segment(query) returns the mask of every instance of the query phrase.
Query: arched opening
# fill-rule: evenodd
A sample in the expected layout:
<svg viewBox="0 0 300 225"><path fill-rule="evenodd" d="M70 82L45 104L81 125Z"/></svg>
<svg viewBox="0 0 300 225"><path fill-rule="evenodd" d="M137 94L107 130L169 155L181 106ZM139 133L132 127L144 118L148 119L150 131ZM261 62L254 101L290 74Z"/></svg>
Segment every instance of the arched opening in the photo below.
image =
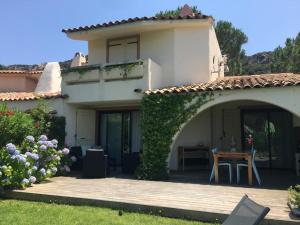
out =
<svg viewBox="0 0 300 225"><path fill-rule="evenodd" d="M170 171L177 171L176 174L187 175L196 175L195 177L208 180L212 162L202 150L205 149L209 150L215 147L227 151L247 151L246 137L251 134L254 139L254 146L257 151L256 159L257 165L262 174L264 182L269 183L276 182L270 178L275 174L280 176L283 172L288 174L288 176L284 175L289 181L295 181L295 172L296 166L295 161L295 155L300 142L300 117L291 112L294 110L288 110L270 103L254 100L235 100L231 101L220 101L210 102L208 106L204 106L193 118L186 123L174 138L168 161ZM289 175L294 177L293 179L287 178ZM281 182L288 184L288 182Z"/></svg>

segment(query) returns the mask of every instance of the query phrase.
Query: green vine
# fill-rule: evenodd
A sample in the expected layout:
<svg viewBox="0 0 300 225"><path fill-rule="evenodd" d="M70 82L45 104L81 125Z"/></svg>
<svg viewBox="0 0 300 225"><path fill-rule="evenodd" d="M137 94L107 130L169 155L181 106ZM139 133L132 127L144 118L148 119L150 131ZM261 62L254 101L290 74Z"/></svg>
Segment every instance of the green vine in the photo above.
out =
<svg viewBox="0 0 300 225"><path fill-rule="evenodd" d="M124 71L123 78L126 79L128 75L135 67L139 65L143 65L143 61L137 61L135 62L125 63L119 64L115 64L107 65L103 67L100 65L89 65L85 66L71 67L62 71L62 75L72 72L76 72L80 74L80 75L84 75L87 71L98 69L99 71L104 70L106 71L104 72L108 72L116 68L118 68Z"/></svg>
<svg viewBox="0 0 300 225"><path fill-rule="evenodd" d="M70 68L63 70L62 69L62 74L66 74L72 72L77 72L81 75L82 75L88 71L95 70L95 69L102 70L102 67L99 65L88 65L86 66L70 67Z"/></svg>
<svg viewBox="0 0 300 225"><path fill-rule="evenodd" d="M163 94L145 95L142 100L141 107L141 126L142 134L143 152L141 158L142 161L140 166L137 171L137 177L141 179L160 180L167 178L168 174L167 167L167 158L170 151L170 146L172 143L172 139L179 130L181 125L183 124L194 115L201 106L209 101L213 98L213 92L206 92L198 93L194 93L170 94Z"/></svg>
<svg viewBox="0 0 300 225"><path fill-rule="evenodd" d="M136 62L126 63L118 64L108 65L104 67L104 70L107 72L111 71L112 69L119 68L119 69L124 71L123 78L126 79L128 75L135 67L139 65L143 65L143 61L138 61Z"/></svg>

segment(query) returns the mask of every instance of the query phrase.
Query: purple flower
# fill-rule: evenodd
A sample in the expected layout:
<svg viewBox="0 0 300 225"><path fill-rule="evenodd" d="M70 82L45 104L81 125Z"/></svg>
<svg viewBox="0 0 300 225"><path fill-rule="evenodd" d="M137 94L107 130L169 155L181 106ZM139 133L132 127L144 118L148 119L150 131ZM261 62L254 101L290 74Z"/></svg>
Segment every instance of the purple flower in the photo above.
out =
<svg viewBox="0 0 300 225"><path fill-rule="evenodd" d="M20 182L24 185L28 185L29 184L29 180L26 178L25 178Z"/></svg>
<svg viewBox="0 0 300 225"><path fill-rule="evenodd" d="M30 168L27 172L28 175L30 176L32 174L32 170Z"/></svg>
<svg viewBox="0 0 300 225"><path fill-rule="evenodd" d="M78 159L74 156L72 156L69 158L73 161L71 162L76 162L77 160Z"/></svg>
<svg viewBox="0 0 300 225"><path fill-rule="evenodd" d="M48 139L46 135L42 135L39 137L39 141L47 141Z"/></svg>
<svg viewBox="0 0 300 225"><path fill-rule="evenodd" d="M11 155L15 153L16 149L16 146L14 144L10 143L6 145L6 148L9 154L11 154Z"/></svg>
<svg viewBox="0 0 300 225"><path fill-rule="evenodd" d="M17 155L16 158L18 161L19 162L23 163L24 165L26 162L26 158L22 155Z"/></svg>
<svg viewBox="0 0 300 225"><path fill-rule="evenodd" d="M54 145L51 141L47 141L46 144L49 148L53 148L54 146Z"/></svg>
<svg viewBox="0 0 300 225"><path fill-rule="evenodd" d="M52 167L51 170L51 171L54 176L57 172L57 168L56 167Z"/></svg>
<svg viewBox="0 0 300 225"><path fill-rule="evenodd" d="M39 155L35 153L34 152L31 156L36 162L39 158Z"/></svg>
<svg viewBox="0 0 300 225"><path fill-rule="evenodd" d="M64 148L62 151L62 152L64 155L68 155L70 151L68 148Z"/></svg>
<svg viewBox="0 0 300 225"><path fill-rule="evenodd" d="M69 166L65 165L64 168L64 169L66 172L70 172L71 171Z"/></svg>
<svg viewBox="0 0 300 225"><path fill-rule="evenodd" d="M40 172L44 177L46 174L46 170L43 168L42 169L41 167Z"/></svg>
<svg viewBox="0 0 300 225"><path fill-rule="evenodd" d="M46 145L47 143L47 141L43 141L41 140L37 142L39 145Z"/></svg>
<svg viewBox="0 0 300 225"><path fill-rule="evenodd" d="M26 139L28 141L31 143L34 143L35 140L33 136L27 136Z"/></svg>
<svg viewBox="0 0 300 225"><path fill-rule="evenodd" d="M46 145L42 145L38 148L42 151L46 151L47 150L47 146Z"/></svg>
<svg viewBox="0 0 300 225"><path fill-rule="evenodd" d="M31 183L35 183L36 181L36 177L32 176L31 175L29 179Z"/></svg>
<svg viewBox="0 0 300 225"><path fill-rule="evenodd" d="M19 155L20 154L19 150L15 150L14 155Z"/></svg>
<svg viewBox="0 0 300 225"><path fill-rule="evenodd" d="M58 143L59 142L55 139L51 140L51 141L53 145L57 145Z"/></svg>

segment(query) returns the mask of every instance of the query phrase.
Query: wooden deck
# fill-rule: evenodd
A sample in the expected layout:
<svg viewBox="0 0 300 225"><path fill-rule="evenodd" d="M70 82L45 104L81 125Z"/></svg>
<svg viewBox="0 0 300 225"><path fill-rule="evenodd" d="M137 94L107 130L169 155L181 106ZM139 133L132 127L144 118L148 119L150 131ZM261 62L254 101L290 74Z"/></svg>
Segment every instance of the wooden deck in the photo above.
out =
<svg viewBox="0 0 300 225"><path fill-rule="evenodd" d="M148 181L120 178L90 179L82 179L74 177L56 177L44 183L36 185L25 190L18 190L6 193L6 197L21 199L32 200L57 201L57 202L77 204L92 204L107 207L120 208L128 210L141 210L160 214L165 216L176 217L183 217L205 221L216 221L216 219L222 220L228 215L244 194L261 204L272 208L264 223L267 224L300 224L300 220L292 219L286 206L287 196L287 191L282 190L259 188L251 188L228 186L175 182L171 181L167 182Z"/></svg>

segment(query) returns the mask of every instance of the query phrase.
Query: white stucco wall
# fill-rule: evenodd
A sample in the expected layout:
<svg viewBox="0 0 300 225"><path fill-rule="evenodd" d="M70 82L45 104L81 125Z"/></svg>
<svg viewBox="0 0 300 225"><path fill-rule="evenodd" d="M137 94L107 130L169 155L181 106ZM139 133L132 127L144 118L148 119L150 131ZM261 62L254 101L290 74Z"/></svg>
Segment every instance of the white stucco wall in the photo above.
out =
<svg viewBox="0 0 300 225"><path fill-rule="evenodd" d="M195 83L206 82L210 81L209 64L209 31L208 26L204 28L181 28L175 29L174 34L174 85L181 85Z"/></svg>
<svg viewBox="0 0 300 225"><path fill-rule="evenodd" d="M101 64L107 63L106 62L106 40L104 39L98 39L96 40L92 40L88 42L88 65Z"/></svg>
<svg viewBox="0 0 300 225"><path fill-rule="evenodd" d="M8 107L13 109L17 109L23 111L36 107L39 102L38 100L32 100L34 101L28 100L30 101L6 101L2 103L7 104ZM55 99L49 99L42 101L45 103L49 106L51 110L55 110L57 111L57 115L62 116L64 115L64 110L63 99L59 98Z"/></svg>
<svg viewBox="0 0 300 225"><path fill-rule="evenodd" d="M220 62L223 61L222 54L220 48L215 31L214 27L212 26L210 26L209 31L209 64L210 76L210 80L214 80L218 78L224 77L224 66L220 67Z"/></svg>
<svg viewBox="0 0 300 225"><path fill-rule="evenodd" d="M212 41L208 40L211 38L214 39L212 25L208 24L204 26L173 28L138 33L140 36L140 59L151 59L161 67L161 78L162 86L178 85L202 82L208 82L211 78L210 70L211 66L211 62L210 55L217 55L221 53L216 50L218 48L218 44L216 44L216 39ZM89 65L106 63L106 39L98 39L88 41L89 51L89 58L88 63Z"/></svg>
<svg viewBox="0 0 300 225"><path fill-rule="evenodd" d="M162 86L167 86L174 85L175 80L174 79L174 69L175 71L174 64L174 32L173 28L168 30L145 32L140 34L140 55L141 59L145 59L150 58L160 65L161 69L161 76Z"/></svg>

